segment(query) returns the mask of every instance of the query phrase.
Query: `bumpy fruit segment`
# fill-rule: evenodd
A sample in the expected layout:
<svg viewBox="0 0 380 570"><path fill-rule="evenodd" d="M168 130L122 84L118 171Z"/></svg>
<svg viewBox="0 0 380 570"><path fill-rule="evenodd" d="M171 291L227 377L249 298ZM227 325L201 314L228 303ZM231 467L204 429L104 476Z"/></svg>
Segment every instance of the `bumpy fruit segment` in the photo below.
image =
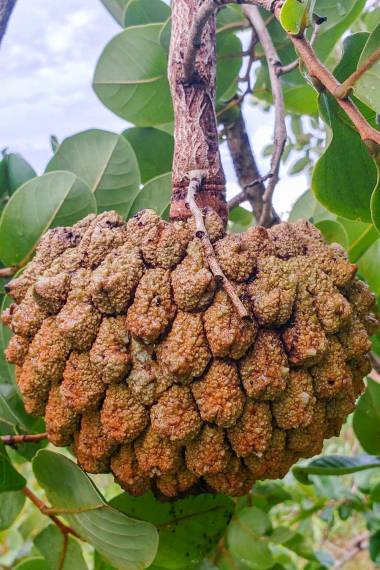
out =
<svg viewBox="0 0 380 570"><path fill-rule="evenodd" d="M151 210L143 210L126 223L114 211L88 217L71 228L56 228L46 233L25 272L6 287L14 301L2 316L14 334L5 353L8 361L16 366L16 378L28 412L44 416L50 441L58 446L71 446L83 470L93 473L113 472L116 481L128 492L138 495L151 488L158 497L174 498L189 493L212 491L238 496L247 493L255 480L282 477L298 459L320 453L325 438L337 435L363 389L363 379L369 371L370 336L378 329L375 300L367 286L355 277L356 269L339 246L326 244L318 230L306 221L276 226L270 230L258 227L239 235L224 236L222 221L212 212L206 212L205 221L219 263L252 317L250 321L240 320L230 299L211 274L200 240L194 236L194 221L166 223Z"/></svg>

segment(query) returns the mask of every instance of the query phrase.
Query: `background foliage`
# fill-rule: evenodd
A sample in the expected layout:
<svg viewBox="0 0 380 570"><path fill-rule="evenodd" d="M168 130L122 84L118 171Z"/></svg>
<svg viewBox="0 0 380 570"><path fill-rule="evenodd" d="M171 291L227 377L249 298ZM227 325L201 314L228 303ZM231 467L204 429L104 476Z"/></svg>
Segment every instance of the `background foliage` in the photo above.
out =
<svg viewBox="0 0 380 570"><path fill-rule="evenodd" d="M298 464L283 481L257 482L248 496L236 501L227 497L203 495L171 503L159 503L149 494L137 499L126 494L106 476L87 476L72 462L70 452L58 453L42 442L6 447L0 442L0 567L21 570L101 570L124 569L277 570L343 568L368 568L380 564L380 377L374 372L340 439L329 440L321 458ZM151 207L167 218L171 186L170 172L173 149L173 115L166 73L170 28L170 8L161 0L101 0L120 25L120 32L102 51L94 75L93 88L102 102L131 125L120 134L94 129L73 135L61 142L52 137L52 157L41 177L20 155L4 150L0 164L0 268L15 267L20 271L32 256L40 236L50 227L73 224L88 213L114 209L127 219L143 207ZM282 77L289 133L282 168L292 174L307 171L311 184L291 210L289 220L306 217L319 227L328 241L342 243L362 276L380 299L380 211L379 154L368 149L332 97L314 89L301 66ZM272 102L268 71L261 45L257 45L247 74L247 24L239 7L230 5L219 12L217 22L218 81L217 104L221 141L225 136L224 126L239 112L232 103L253 92L249 102L271 110ZM316 0L313 10L326 19L315 44L317 54L342 82L380 45L380 6L364 0ZM10 337L4 327L0 331L0 435L43 432L43 421L26 415L14 381L13 369L4 361L2 352ZM380 100L380 62L355 85L353 97L371 125L379 126ZM284 65L293 61L296 54L283 28L266 14L268 28ZM281 23L286 30L297 31L305 15L303 3L287 0ZM254 215L241 205L230 212L230 231L241 231L255 223ZM55 510L47 512L27 500L24 486ZM48 516L59 516L74 531L67 535ZM380 359L380 338L374 338L374 360ZM3 308L10 302L1 289ZM263 154L271 154L273 147L266 147Z"/></svg>

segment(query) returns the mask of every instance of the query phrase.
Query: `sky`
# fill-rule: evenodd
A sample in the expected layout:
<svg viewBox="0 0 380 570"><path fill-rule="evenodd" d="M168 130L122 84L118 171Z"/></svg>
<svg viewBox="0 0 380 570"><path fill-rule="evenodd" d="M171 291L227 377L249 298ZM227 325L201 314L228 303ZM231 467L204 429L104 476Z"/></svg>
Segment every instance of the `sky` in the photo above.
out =
<svg viewBox="0 0 380 570"><path fill-rule="evenodd" d="M18 0L0 49L0 149L7 147L9 151L21 153L32 165L38 174L42 174L47 163L51 156L50 135L55 134L60 142L66 137L89 128L98 128L116 132L123 130L129 125L102 105L92 89L92 78L96 63L104 47L120 29L99 0ZM247 102L244 109L249 135L263 174L269 169L268 159L261 158L261 149L272 141L272 115L263 111ZM286 177L286 168L282 168L282 178L275 193L274 204L280 215L288 212L296 198L308 187L304 175ZM226 146L222 145L222 156L228 181L227 190L229 198L239 190Z"/></svg>

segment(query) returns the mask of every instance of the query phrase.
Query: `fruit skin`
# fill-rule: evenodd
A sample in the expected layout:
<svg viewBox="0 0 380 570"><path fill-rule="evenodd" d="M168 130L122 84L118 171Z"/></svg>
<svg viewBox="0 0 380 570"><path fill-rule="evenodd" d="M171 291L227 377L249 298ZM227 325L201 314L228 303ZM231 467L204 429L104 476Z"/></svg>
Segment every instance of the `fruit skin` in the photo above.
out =
<svg viewBox="0 0 380 570"><path fill-rule="evenodd" d="M364 387L363 379L369 371L370 336L379 328L374 297L366 285L355 277L356 269L339 246L326 244L318 230L308 222L284 223L267 230L260 227L250 228L245 234L224 236L222 222L213 211L206 212L205 221L217 260L251 315L251 321L240 320L229 297L216 281L207 264L201 241L195 236L194 220L167 223L151 210L143 210L126 223L113 211L89 216L71 228L55 228L43 236L34 257L21 276L8 283L7 291L15 301L3 314L3 321L14 333L5 354L8 361L16 366L16 377L28 413L44 415L50 441L58 446L72 446L82 469L94 473L112 472L117 482L128 492L138 495L151 488L159 498L173 499L190 493L212 491L238 496L247 492L256 479L283 477L298 459L320 453L325 438L337 435Z"/></svg>

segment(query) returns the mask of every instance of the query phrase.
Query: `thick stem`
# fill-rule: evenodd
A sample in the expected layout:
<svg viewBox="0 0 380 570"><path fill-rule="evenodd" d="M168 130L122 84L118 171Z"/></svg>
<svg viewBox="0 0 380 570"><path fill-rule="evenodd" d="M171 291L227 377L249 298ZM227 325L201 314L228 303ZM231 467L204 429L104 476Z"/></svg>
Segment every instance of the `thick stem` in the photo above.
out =
<svg viewBox="0 0 380 570"><path fill-rule="evenodd" d="M226 201L225 178L219 151L217 124L215 110L216 55L215 48L215 16L213 12L204 24L200 37L200 45L197 45L193 70L190 77L188 67L185 63L189 51L190 31L202 8L202 0L172 0L172 30L168 72L172 95L175 118L175 145L173 165L173 182L172 201L170 215L171 219L186 219L192 215L186 203L187 190L189 183L189 171L200 170L207 172L197 194L197 203L200 208L212 208L226 221L228 216L228 209Z"/></svg>
<svg viewBox="0 0 380 570"><path fill-rule="evenodd" d="M0 45L6 31L9 20L17 0L0 0Z"/></svg>

